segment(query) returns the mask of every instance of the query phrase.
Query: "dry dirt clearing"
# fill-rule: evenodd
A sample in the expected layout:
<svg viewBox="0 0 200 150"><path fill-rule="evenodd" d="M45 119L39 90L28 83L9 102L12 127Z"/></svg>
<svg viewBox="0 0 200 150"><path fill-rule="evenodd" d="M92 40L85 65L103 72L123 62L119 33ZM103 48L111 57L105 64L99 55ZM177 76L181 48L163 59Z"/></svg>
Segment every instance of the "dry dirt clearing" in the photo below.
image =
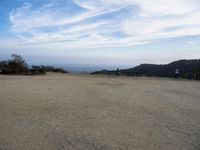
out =
<svg viewBox="0 0 200 150"><path fill-rule="evenodd" d="M169 79L149 78L123 77L94 76L86 75L77 75L49 74L45 76L0 76L0 150L92 150L200 150L200 82Z"/></svg>

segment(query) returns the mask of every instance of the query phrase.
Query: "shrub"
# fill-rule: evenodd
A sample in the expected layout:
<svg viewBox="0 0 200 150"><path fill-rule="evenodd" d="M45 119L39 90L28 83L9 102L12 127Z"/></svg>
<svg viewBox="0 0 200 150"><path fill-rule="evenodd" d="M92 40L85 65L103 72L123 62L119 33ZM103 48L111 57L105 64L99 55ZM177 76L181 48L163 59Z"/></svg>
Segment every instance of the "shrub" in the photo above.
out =
<svg viewBox="0 0 200 150"><path fill-rule="evenodd" d="M194 79L199 80L200 80L200 64L194 71Z"/></svg>
<svg viewBox="0 0 200 150"><path fill-rule="evenodd" d="M11 59L0 61L0 74L16 74L33 75L45 75L47 71L48 72L55 72L68 73L67 71L62 69L63 68L57 68L50 66L32 66L30 70L26 62L23 58L22 56L16 54L12 54L11 57Z"/></svg>
<svg viewBox="0 0 200 150"><path fill-rule="evenodd" d="M28 70L28 66L26 62L22 57L22 56L16 54L12 54L11 57L13 59L5 60L1 61L0 64L0 69L2 74L20 74L27 73L29 69Z"/></svg>
<svg viewBox="0 0 200 150"><path fill-rule="evenodd" d="M35 75L38 74L36 75L42 74L40 75L45 75L47 71L46 70L43 66L32 66L30 71L32 72L30 73Z"/></svg>

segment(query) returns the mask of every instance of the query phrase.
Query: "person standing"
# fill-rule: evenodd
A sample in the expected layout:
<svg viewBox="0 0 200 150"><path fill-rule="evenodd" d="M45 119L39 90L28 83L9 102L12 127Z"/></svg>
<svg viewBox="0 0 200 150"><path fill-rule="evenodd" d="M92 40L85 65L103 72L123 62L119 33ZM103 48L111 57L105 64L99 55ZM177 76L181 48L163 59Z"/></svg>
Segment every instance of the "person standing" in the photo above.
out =
<svg viewBox="0 0 200 150"><path fill-rule="evenodd" d="M120 71L119 68L117 68L116 73L117 77L118 76L120 75Z"/></svg>
<svg viewBox="0 0 200 150"><path fill-rule="evenodd" d="M179 76L179 69L176 69L175 72L175 78L178 78Z"/></svg>

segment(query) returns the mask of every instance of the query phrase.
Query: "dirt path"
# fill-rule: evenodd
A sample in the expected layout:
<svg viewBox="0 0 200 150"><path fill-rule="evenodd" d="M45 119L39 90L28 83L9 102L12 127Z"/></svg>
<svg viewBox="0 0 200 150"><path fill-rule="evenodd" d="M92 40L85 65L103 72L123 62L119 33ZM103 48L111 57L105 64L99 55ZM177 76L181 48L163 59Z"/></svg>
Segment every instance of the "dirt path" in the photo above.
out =
<svg viewBox="0 0 200 150"><path fill-rule="evenodd" d="M79 75L50 74L46 76L0 76L0 150L91 150L200 150L200 82L188 81L178 81L171 79L118 77Z"/></svg>

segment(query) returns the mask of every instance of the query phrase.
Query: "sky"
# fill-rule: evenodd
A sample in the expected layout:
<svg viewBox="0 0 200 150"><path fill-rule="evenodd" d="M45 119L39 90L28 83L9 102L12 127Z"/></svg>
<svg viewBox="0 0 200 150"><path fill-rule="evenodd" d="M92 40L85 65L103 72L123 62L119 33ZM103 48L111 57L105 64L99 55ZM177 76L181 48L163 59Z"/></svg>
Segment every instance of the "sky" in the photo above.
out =
<svg viewBox="0 0 200 150"><path fill-rule="evenodd" d="M0 0L0 59L8 58L13 52L24 56L27 61L31 63L65 63L115 65L136 65L142 63L149 63L162 64L181 59L200 59L200 0Z"/></svg>

